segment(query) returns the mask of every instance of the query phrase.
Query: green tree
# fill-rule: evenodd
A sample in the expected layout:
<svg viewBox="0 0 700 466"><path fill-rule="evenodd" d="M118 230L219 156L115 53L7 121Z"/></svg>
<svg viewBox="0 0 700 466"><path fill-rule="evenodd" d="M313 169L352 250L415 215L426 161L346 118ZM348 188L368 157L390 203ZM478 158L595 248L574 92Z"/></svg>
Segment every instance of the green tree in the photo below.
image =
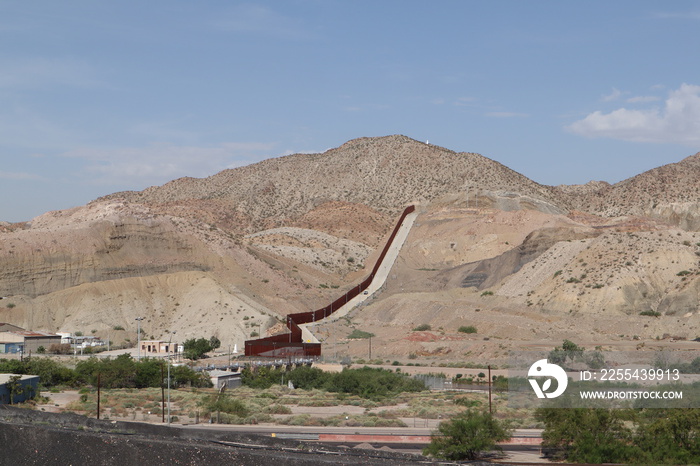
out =
<svg viewBox="0 0 700 466"><path fill-rule="evenodd" d="M292 381L293 385L297 388L310 390L311 389L320 389L327 381L330 374L319 369L306 366L300 366L289 372L288 373L286 379Z"/></svg>
<svg viewBox="0 0 700 466"><path fill-rule="evenodd" d="M10 405L14 404L15 397L23 393L24 388L21 382L22 376L20 375L14 375L9 377L8 382L6 382L6 386L10 394Z"/></svg>
<svg viewBox="0 0 700 466"><path fill-rule="evenodd" d="M76 385L78 382L75 371L53 360L46 358L42 358L32 357L25 360L26 369L24 373L28 374L39 375L41 386L48 387L52 387L58 385Z"/></svg>
<svg viewBox="0 0 700 466"><path fill-rule="evenodd" d="M542 447L556 458L571 462L594 463L609 463L628 462L638 458L640 453L638 448L632 444L632 432L625 422L634 418L634 412L630 410L611 410L595 408L538 408L535 413L535 418L544 424L545 428L542 435L543 441Z"/></svg>
<svg viewBox="0 0 700 466"><path fill-rule="evenodd" d="M195 360L199 359L204 357L206 353L210 352L214 349L211 344L210 340L203 338L196 339L192 338L185 341L183 345L184 349L184 357L188 359Z"/></svg>
<svg viewBox="0 0 700 466"><path fill-rule="evenodd" d="M192 368L182 365L184 366L177 366L171 367L171 374L172 382L175 387L187 386L191 387L204 388L212 387L212 383L209 377L203 372L195 372Z"/></svg>
<svg viewBox="0 0 700 466"><path fill-rule="evenodd" d="M567 339L565 339L561 347L555 347L555 349L549 353L548 358L549 362L556 364L563 365L567 360L573 361L582 358L585 348L579 346Z"/></svg>
<svg viewBox="0 0 700 466"><path fill-rule="evenodd" d="M330 374L324 388L329 391L357 395L365 399L378 400L403 392L412 392L426 390L423 382L392 371L378 368L363 367L358 369L344 369L341 373Z"/></svg>
<svg viewBox="0 0 700 466"><path fill-rule="evenodd" d="M634 440L635 444L644 452L640 462L651 464L700 464L700 409L681 409L647 409L642 412L637 430L637 435Z"/></svg>
<svg viewBox="0 0 700 466"><path fill-rule="evenodd" d="M241 373L242 377L242 384L243 384L252 388L261 389L266 389L271 387L272 385L280 383L283 374L285 373L280 370L266 366L256 367L254 370L249 367L244 368Z"/></svg>
<svg viewBox="0 0 700 466"><path fill-rule="evenodd" d="M214 336L212 336L211 338L210 336L209 343L212 351L213 350L218 349L221 345L221 343L218 337Z"/></svg>
<svg viewBox="0 0 700 466"><path fill-rule="evenodd" d="M511 430L506 423L495 418L489 413L470 409L440 424L437 432L431 436L431 443L423 450L424 454L447 460L477 460L483 452L501 449L495 443L511 438Z"/></svg>
<svg viewBox="0 0 700 466"><path fill-rule="evenodd" d="M162 372L163 361L150 358L146 358L134 364L135 373L134 376L134 384L136 388L159 387L163 383L163 379L162 375L165 371Z"/></svg>

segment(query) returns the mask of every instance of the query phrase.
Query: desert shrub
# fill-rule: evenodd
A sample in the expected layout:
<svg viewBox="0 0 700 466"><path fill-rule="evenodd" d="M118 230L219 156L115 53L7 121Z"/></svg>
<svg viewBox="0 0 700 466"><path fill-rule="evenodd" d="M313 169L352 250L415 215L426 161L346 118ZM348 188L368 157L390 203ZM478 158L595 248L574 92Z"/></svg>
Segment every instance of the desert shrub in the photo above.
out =
<svg viewBox="0 0 700 466"><path fill-rule="evenodd" d="M332 373L324 372L318 369L302 366L287 372L267 367L261 367L254 371L249 368L245 368L242 373L242 381L244 385L258 389L265 389L281 382L291 380L296 388L309 389L317 389L347 395L354 395L366 399L381 399L402 392L412 392L424 390L425 386L423 382L389 370L365 367L357 369L346 368L341 373ZM314 406L329 406L335 403L335 400L313 398L299 403L310 403Z"/></svg>
<svg viewBox="0 0 700 466"><path fill-rule="evenodd" d="M264 411L265 414L281 414L285 415L292 414L292 410L288 407L284 405L278 404L274 404L265 408Z"/></svg>
<svg viewBox="0 0 700 466"><path fill-rule="evenodd" d="M375 368L364 367L359 369L346 369L339 373L331 374L328 382L325 387L328 391L352 394L369 399L380 399L403 392L412 392L425 390L425 386L423 382L391 371Z"/></svg>
<svg viewBox="0 0 700 466"><path fill-rule="evenodd" d="M511 433L507 424L493 417L488 413L475 410L469 410L447 421L440 423L438 431L432 435L430 445L423 450L424 454L448 460L476 460L486 451L498 449L496 443L510 438Z"/></svg>
<svg viewBox="0 0 700 466"><path fill-rule="evenodd" d="M470 408L479 406L482 404L481 401L465 397L454 398L454 404Z"/></svg>
<svg viewBox="0 0 700 466"><path fill-rule="evenodd" d="M224 395L220 395L210 395L203 398L200 404L206 414L217 412L225 413L237 416L243 418L247 417L250 413L250 410L246 407L244 403L237 399Z"/></svg>
<svg viewBox="0 0 700 466"><path fill-rule="evenodd" d="M639 315L646 316L657 317L661 316L661 313L656 311L650 310L640 311Z"/></svg>
<svg viewBox="0 0 700 466"><path fill-rule="evenodd" d="M71 354L73 351L70 344L53 344L48 347L48 352L52 354Z"/></svg>
<svg viewBox="0 0 700 466"><path fill-rule="evenodd" d="M356 329L354 329L348 336L347 338L352 339L366 339L375 336L373 333L363 331Z"/></svg>
<svg viewBox="0 0 700 466"><path fill-rule="evenodd" d="M477 328L474 326L460 326L458 330L458 332L470 334L477 333Z"/></svg>
<svg viewBox="0 0 700 466"><path fill-rule="evenodd" d="M413 331L427 331L431 330L431 325L427 324L421 324L414 328Z"/></svg>

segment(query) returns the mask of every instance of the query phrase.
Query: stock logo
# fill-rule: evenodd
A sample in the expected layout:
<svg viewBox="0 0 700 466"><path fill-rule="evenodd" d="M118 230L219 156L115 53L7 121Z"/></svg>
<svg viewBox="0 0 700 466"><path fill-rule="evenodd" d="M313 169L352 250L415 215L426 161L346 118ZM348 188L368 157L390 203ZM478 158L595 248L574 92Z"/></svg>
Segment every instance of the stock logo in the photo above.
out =
<svg viewBox="0 0 700 466"><path fill-rule="evenodd" d="M530 368L528 372L528 379L538 398L555 398L561 395L565 390L568 383L568 379L565 371L559 365L548 363L547 359L542 359L535 362ZM548 392L552 384L552 379L556 379L557 383L556 390ZM547 377L540 387L538 380L530 377Z"/></svg>

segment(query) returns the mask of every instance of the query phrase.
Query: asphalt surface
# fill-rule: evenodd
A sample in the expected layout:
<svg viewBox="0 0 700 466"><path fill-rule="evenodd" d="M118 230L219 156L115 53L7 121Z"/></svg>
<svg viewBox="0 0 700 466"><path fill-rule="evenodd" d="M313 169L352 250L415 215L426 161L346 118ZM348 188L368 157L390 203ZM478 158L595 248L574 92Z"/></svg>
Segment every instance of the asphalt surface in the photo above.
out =
<svg viewBox="0 0 700 466"><path fill-rule="evenodd" d="M253 433L228 431L201 427L191 429L130 422L97 420L73 414L48 413L2 405L0 411L0 465L141 465L203 465L216 464L262 466L277 464L289 466L336 465L369 465L384 466L426 464L450 464L432 462L420 456L389 451L347 448L321 443L310 443L292 439L282 439Z"/></svg>

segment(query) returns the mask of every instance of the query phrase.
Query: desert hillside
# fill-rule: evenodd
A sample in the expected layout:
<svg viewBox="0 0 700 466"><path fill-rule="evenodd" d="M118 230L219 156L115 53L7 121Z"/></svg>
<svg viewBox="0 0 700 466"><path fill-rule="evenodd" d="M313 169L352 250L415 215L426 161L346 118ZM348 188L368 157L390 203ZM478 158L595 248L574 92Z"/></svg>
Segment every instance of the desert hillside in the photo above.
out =
<svg viewBox="0 0 700 466"><path fill-rule="evenodd" d="M184 178L139 192L118 192L70 210L47 213L24 224L0 225L0 320L36 330L82 332L124 343L135 339L136 317L142 316L145 335L164 339L172 331L179 339L215 335L226 345L241 344L253 334L280 331L285 314L322 307L365 277L401 210L408 204L417 204L419 214L383 289L344 319L315 325L314 331L326 344L326 355L366 356L366 341L346 339L353 329L375 332L373 355L386 359L422 358L431 362L497 360L513 348L552 346L566 337L588 346L651 347L670 345L700 337L700 191L700 154L612 185L597 181L581 186L543 186L479 154L460 153L400 136L356 139L321 154L296 154L222 172L205 179ZM474 325L476 333L457 332L460 327ZM431 326L429 331L412 331L421 324Z"/></svg>

